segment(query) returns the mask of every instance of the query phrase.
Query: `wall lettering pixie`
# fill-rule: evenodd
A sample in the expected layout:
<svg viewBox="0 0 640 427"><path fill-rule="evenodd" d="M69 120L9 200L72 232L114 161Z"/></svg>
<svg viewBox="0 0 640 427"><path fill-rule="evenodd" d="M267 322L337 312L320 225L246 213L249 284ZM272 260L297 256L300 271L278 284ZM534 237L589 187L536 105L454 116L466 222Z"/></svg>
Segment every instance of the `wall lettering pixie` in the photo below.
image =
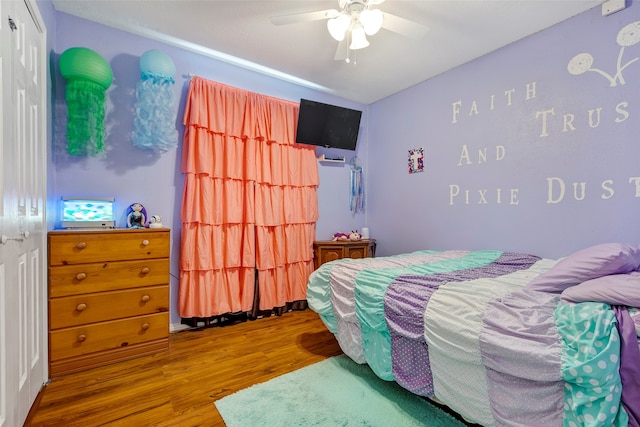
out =
<svg viewBox="0 0 640 427"><path fill-rule="evenodd" d="M604 124L620 125L632 117L630 106L637 96L629 100L621 99L610 104L586 106L581 105L573 110L567 110L566 103L561 107L551 105L537 106L541 88L537 81L530 81L519 87L510 87L481 99L459 99L451 103L451 126L458 126L466 121L480 119L487 114L500 114L514 107L533 110L532 114L527 114L524 120L531 121L519 127L533 133L523 138L536 143L545 142L550 136L561 137L579 131L596 129ZM636 68L636 77L640 68L640 63L633 65L640 60L639 49L632 50L628 48L640 43L640 21L635 21L621 28L614 39L617 45L617 60L607 67L596 61L593 54L586 52L578 53L568 60L566 70L571 77L584 79L586 84L593 84L602 88L602 83L584 78L593 75L605 80L609 88L626 85L626 76L631 68ZM561 176L550 176L540 180L540 185L545 187L546 199L538 202L549 204L558 204L570 200L581 201L590 199L611 200L618 192L625 197L640 198L640 177L632 176L622 184L610 179L604 179L597 183L567 180ZM448 205L492 204L518 206L522 197L527 197L517 188L477 188L469 189L458 183L449 183L448 188ZM459 168L509 161L509 150L517 149L498 140L486 147L470 148L468 144L462 143L455 165Z"/></svg>

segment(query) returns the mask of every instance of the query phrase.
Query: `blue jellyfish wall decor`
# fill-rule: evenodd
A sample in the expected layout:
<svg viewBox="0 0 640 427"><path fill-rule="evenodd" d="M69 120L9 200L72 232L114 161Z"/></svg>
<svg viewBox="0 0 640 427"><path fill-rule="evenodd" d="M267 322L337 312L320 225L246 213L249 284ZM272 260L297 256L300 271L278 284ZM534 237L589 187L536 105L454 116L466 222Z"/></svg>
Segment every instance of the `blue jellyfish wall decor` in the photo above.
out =
<svg viewBox="0 0 640 427"><path fill-rule="evenodd" d="M153 49L142 54L139 63L141 72L141 76L136 89L136 116L134 120L134 129L132 140L135 147L152 150L158 153L165 152L177 146L178 140L178 132L175 125L177 113L177 107L173 92L174 78L176 71L175 65L170 57L161 51Z"/></svg>

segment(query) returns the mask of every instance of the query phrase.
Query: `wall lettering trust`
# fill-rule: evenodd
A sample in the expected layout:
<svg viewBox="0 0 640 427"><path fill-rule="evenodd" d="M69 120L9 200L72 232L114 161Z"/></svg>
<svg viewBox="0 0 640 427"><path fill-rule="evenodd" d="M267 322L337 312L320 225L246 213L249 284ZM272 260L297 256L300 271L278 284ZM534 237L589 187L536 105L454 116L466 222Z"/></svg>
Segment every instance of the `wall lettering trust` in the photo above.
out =
<svg viewBox="0 0 640 427"><path fill-rule="evenodd" d="M565 133L575 131L579 127L598 128L603 122L603 107L598 107L585 110L581 113L557 111L554 107L536 111L534 116L537 138L546 138L553 132ZM510 106L517 102L528 102L534 100L537 94L537 82L530 82L525 85L520 98L516 89L505 90L503 96L499 97L493 94L481 104L476 100L466 103L460 99L452 103L452 124L494 110L499 103ZM498 204L519 205L519 188L465 189L458 184L449 184L449 205L460 204ZM546 204L556 204L570 198L580 201L587 199L587 182L576 182L568 183L559 177L547 177L545 183L547 190ZM507 159L507 149L503 144L492 147L484 147L475 151L469 149L468 144L462 144L456 166L460 167L491 162L499 162ZM589 194L594 194L604 200L611 199L615 194L614 180L606 179L594 187L589 185ZM629 102L622 101L611 108L612 114L605 114L615 124L623 123L631 116L628 110ZM626 192L634 197L640 197L640 177L629 177Z"/></svg>
<svg viewBox="0 0 640 427"><path fill-rule="evenodd" d="M558 111L554 107L537 110L531 119L535 120L536 138L544 139L550 136L552 132L569 133L581 127L598 128L604 121L620 125L630 117L628 101L621 101L614 106L592 108L576 112ZM603 200L608 200L614 197L617 188L627 196L640 198L640 177L636 176L629 177L627 182L620 185L608 178L599 183L575 182L566 182L560 177L546 177L545 185L547 190L546 204L558 204L570 199L581 201L589 197L598 197ZM640 21L635 21L623 27L616 36L616 42L619 47L617 62L613 67L616 73L609 73L604 70L593 67L594 59L590 53L581 53L574 56L567 65L567 72L576 76L589 72L594 72L607 80L611 88L625 83L623 72L626 68L640 59L636 56L625 62L625 49L640 42ZM473 100L469 101L457 100L451 104L452 117L451 124L455 125L462 120L467 120L495 110L496 106L504 105L510 107L515 103L533 102L537 95L537 82L530 82L518 91L514 88L505 90L501 95L493 94L483 101ZM518 188L478 188L472 189L464 188L457 184L449 184L449 205L462 204L503 204L517 206L520 200L520 192ZM467 145L462 144L456 167L463 167L475 164L485 164L491 161L500 162L509 159L506 146L485 147L473 152Z"/></svg>

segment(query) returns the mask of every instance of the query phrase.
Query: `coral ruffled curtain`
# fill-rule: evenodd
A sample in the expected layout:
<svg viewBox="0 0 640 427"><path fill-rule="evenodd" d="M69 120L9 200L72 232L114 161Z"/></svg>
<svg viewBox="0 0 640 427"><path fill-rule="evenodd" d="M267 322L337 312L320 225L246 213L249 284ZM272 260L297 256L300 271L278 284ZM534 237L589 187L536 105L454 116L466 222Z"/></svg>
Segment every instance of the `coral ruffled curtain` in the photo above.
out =
<svg viewBox="0 0 640 427"><path fill-rule="evenodd" d="M178 310L182 318L203 318L231 313L264 311L285 306L292 302L305 300L308 277L313 270L313 243L318 215L317 190L319 180L315 149L294 142L299 104L238 89L193 76L190 83L184 117L185 131L182 164L185 182L181 214L182 229Z"/></svg>

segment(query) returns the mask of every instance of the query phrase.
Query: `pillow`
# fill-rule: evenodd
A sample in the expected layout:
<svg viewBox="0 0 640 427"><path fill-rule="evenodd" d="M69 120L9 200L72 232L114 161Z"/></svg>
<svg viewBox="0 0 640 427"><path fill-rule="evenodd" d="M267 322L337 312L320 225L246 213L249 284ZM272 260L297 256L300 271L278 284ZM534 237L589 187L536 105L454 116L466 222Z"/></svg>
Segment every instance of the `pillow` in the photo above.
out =
<svg viewBox="0 0 640 427"><path fill-rule="evenodd" d="M624 274L636 270L640 267L640 246L620 243L607 243L593 246L574 253L561 260L552 268L529 282L526 287L533 290L555 293L560 293L565 289L585 281L613 274Z"/></svg>
<svg viewBox="0 0 640 427"><path fill-rule="evenodd" d="M561 300L568 302L579 302L592 301L601 302L613 305L621 305L635 307L640 307L640 272L632 272L627 274L618 274L601 277L585 281L580 284L565 289L561 294Z"/></svg>

